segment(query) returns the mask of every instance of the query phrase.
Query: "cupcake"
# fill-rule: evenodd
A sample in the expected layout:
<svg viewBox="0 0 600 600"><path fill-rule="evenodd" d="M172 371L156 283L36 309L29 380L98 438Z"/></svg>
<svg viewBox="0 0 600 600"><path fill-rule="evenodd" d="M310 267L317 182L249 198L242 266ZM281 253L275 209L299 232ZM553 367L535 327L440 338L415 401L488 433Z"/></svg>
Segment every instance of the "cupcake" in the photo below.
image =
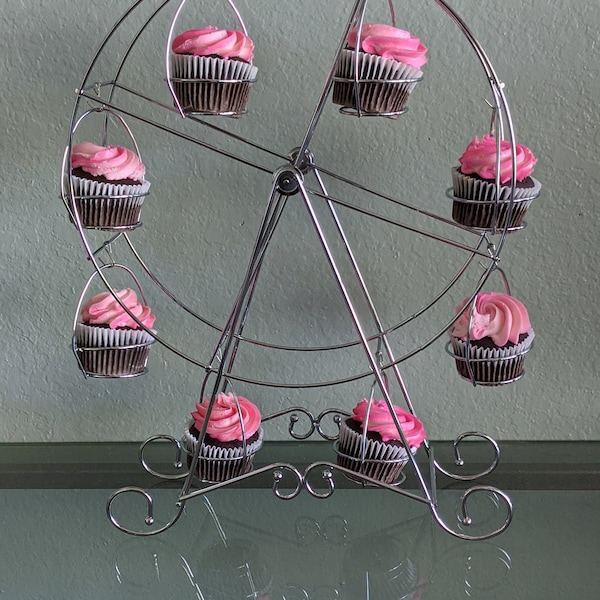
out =
<svg viewBox="0 0 600 600"><path fill-rule="evenodd" d="M468 298L456 308L456 313L462 313L450 332L451 344L458 372L464 378L476 384L485 385L499 385L520 379L524 372L524 357L531 347L534 337L527 311L523 303L507 294L494 292L485 292L477 295L473 304L468 304Z"/></svg>
<svg viewBox="0 0 600 600"><path fill-rule="evenodd" d="M87 141L73 146L71 154L71 178L73 186L75 207L79 215L83 227L114 231L133 229L140 225L140 216L142 205L151 184L145 180L145 167L136 153L121 146L100 146Z"/></svg>
<svg viewBox="0 0 600 600"><path fill-rule="evenodd" d="M512 157L511 143L506 140L500 140L500 187L498 196L496 185L497 153L497 139L486 134L480 141L476 136L459 159L460 166L452 168L453 190L452 219L460 224L484 230L503 229L508 225L508 229L521 228L525 214L531 203L540 193L541 183L530 175L537 161L530 149L523 145L516 144L516 182L514 196L511 203Z"/></svg>
<svg viewBox="0 0 600 600"><path fill-rule="evenodd" d="M404 111L409 95L423 75L421 68L427 61L425 56L427 49L419 40L408 32L388 25L367 23L362 26L359 53L356 52L357 40L357 28L353 29L348 36L346 48L341 51L334 78L333 103L343 106L342 112L361 115L375 115L397 117ZM355 79L355 66L358 60L358 84ZM359 106L356 101L356 86L358 90Z"/></svg>
<svg viewBox="0 0 600 600"><path fill-rule="evenodd" d="M263 430L261 426L261 416L258 407L243 396L236 396L232 393L218 393L211 410L208 414L210 398L196 404L196 410L191 413L192 418L187 422L182 443L189 456L188 464L195 452L204 422L208 418L205 435L200 448L198 464L195 475L202 481L221 482L246 473L252 469L253 456L261 448L263 441Z"/></svg>
<svg viewBox="0 0 600 600"><path fill-rule="evenodd" d="M341 422L339 436L336 444L337 464L387 484L397 483L403 468L409 459L407 450L403 443L386 401L382 400L369 401L364 398L353 410L351 416ZM426 436L423 425L414 415L395 405L394 410L413 456Z"/></svg>
<svg viewBox="0 0 600 600"><path fill-rule="evenodd" d="M86 374L101 377L130 377L142 374L145 370L151 345L154 341L154 337L139 326L115 299L110 292L103 292L92 297L82 307L80 313L81 320L75 326L75 341L77 356L81 366ZM136 294L131 288L116 291L116 295L138 320L149 329L153 326L155 318L149 307L140 304Z"/></svg>
<svg viewBox="0 0 600 600"><path fill-rule="evenodd" d="M251 64L255 45L246 34L235 30L222 30L209 26L202 29L190 30L175 37L171 45L172 53L170 57L171 79L175 96L184 114L216 114L235 116L245 113L251 84L256 80L257 68Z"/></svg>

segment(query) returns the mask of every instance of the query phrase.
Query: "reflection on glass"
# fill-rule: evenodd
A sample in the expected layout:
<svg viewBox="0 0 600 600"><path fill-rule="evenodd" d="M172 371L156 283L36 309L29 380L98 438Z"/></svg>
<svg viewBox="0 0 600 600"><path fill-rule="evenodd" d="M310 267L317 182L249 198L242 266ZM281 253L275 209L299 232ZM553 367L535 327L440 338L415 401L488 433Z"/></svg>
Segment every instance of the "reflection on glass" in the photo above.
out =
<svg viewBox="0 0 600 600"><path fill-rule="evenodd" d="M199 511L184 529L186 535L173 535L174 544L155 537L129 539L119 546L115 565L117 581L128 596L157 597L172 597L175 589L181 598L204 600L409 600L475 598L489 600L502 597L513 589L510 580L511 558L505 550L489 542L451 542L435 527L427 511L405 514L405 520L395 521L385 504L376 502L366 511L367 504L345 507L341 514L329 512L328 506L309 500L311 512L301 513L288 509L289 504L276 501L266 504L258 493L251 503L243 503L238 495L225 497L213 506L207 498L198 507ZM388 523L379 530L374 529L373 521L381 522L379 511L387 511ZM490 508L494 498L486 498L481 506L482 514ZM373 492L373 500L383 497Z"/></svg>
<svg viewBox="0 0 600 600"><path fill-rule="evenodd" d="M509 554L502 548L492 543L486 542L467 542L452 546L442 555L433 573L433 587L438 588L437 583L444 586L448 593L453 593L457 597L492 600L496 598L517 597L512 595L510 583L511 559Z"/></svg>
<svg viewBox="0 0 600 600"><path fill-rule="evenodd" d="M359 597L370 598L380 598L384 600L394 600L398 599L415 600L422 597L422 590L425 582L419 574L417 564L407 556L406 549L400 540L384 534L363 536L353 541L347 548L343 558L343 570L345 587L348 593L345 598ZM364 592L363 597L357 594Z"/></svg>

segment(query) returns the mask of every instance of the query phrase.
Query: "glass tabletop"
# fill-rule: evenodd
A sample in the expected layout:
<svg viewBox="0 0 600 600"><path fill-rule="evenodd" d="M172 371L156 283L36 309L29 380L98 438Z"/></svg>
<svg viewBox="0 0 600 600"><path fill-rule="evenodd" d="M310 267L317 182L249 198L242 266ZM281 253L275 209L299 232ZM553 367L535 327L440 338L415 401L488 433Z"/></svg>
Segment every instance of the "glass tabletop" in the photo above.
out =
<svg viewBox="0 0 600 600"><path fill-rule="evenodd" d="M514 504L514 520L504 533L487 541L467 542L448 535L434 522L427 505L383 489L365 489L345 480L326 501L302 492L292 500L279 500L267 486L219 489L188 501L180 520L166 532L152 537L134 537L118 531L106 515L106 501L115 489L101 486L66 485L73 468L63 465L64 485L60 484L57 462L47 464L55 479L29 471L24 488L6 484L12 479L4 477L0 496L0 519L3 543L0 547L0 596L8 598L115 599L121 598L270 599L292 600L353 599L369 600L486 598L597 598L600 587L600 486L592 458L598 446L581 462L570 463L588 474L579 486L537 486L545 489L505 489ZM151 490L158 525L173 516L179 487L154 481ZM449 485L438 491L440 512L459 529L463 526L457 516L462 490ZM145 498L126 496L114 506L122 519L142 527L146 511ZM497 518L497 498L487 493L472 507L480 525ZM108 462L100 469L122 479L121 485L136 483L126 479L122 463L107 468L114 449L104 448ZM88 472L101 463L88 461ZM2 472L7 473L9 461L5 460ZM30 485L35 474L39 485Z"/></svg>

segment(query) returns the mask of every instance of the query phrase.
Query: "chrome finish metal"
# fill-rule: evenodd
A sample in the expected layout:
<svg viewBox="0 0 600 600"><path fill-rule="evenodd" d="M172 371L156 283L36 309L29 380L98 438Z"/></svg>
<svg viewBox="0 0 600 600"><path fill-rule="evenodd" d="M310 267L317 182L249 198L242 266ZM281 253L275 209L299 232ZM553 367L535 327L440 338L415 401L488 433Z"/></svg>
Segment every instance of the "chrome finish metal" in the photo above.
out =
<svg viewBox="0 0 600 600"><path fill-rule="evenodd" d="M154 524L154 501L151 494L138 487L128 486L115 491L109 498L106 507L106 513L111 523L118 529L123 532L131 535L145 537L155 535L164 532L177 522L184 510L184 503L177 503L174 515L170 521L158 528L151 530L137 530L127 527L120 522L113 513L113 503L119 496L127 494L135 494L143 496L146 500L147 506L147 515L144 520L145 525L149 527Z"/></svg>
<svg viewBox="0 0 600 600"><path fill-rule="evenodd" d="M483 439L491 445L493 450L493 457L492 461L488 467L482 471L471 475L461 475L447 471L436 461L434 461L435 468L446 476L456 480L465 481L473 481L491 473L498 465L500 457L500 449L496 441L488 435L477 432L465 432L456 438L453 444L455 459L455 465L459 467L463 467L465 463L461 455L459 447L462 441L467 438L474 437Z"/></svg>
<svg viewBox="0 0 600 600"><path fill-rule="evenodd" d="M323 428L322 423L325 417L331 416L334 425L339 426L342 416L347 417L351 414L343 410L331 409L327 409L323 411L316 417L307 409L303 407L290 407L269 415L262 419L262 423L290 414L288 430L291 437L298 440L304 440L310 438L316 431L319 436L328 441L333 441L337 439L337 433L334 435L328 434ZM295 430L296 424L301 420L297 413L300 413L308 418L309 422L309 429L303 433L299 433Z"/></svg>
<svg viewBox="0 0 600 600"><path fill-rule="evenodd" d="M187 476L187 473L177 475L160 473L150 467L144 455L146 447L151 443L161 440L171 442L175 447L175 459L173 464L174 468L179 469L183 468L182 457L183 448L180 441L168 435L156 435L149 438L142 443L139 449L139 461L143 468L151 475L167 480L178 480Z"/></svg>
<svg viewBox="0 0 600 600"><path fill-rule="evenodd" d="M399 438L407 448L409 444L393 408L395 397L413 414L417 414L399 365L432 345L456 322L458 314L421 344L397 357L391 335L429 312L461 279L476 258L484 270L468 301L472 303L491 274L498 270L509 288L504 274L497 265L509 228L494 226L485 231L468 228L319 166L309 148L336 78L336 67L350 30L355 26L360 36L369 0L354 0L331 65L300 144L287 156L184 112L174 93L169 54L177 20L188 0L137 0L106 35L88 68L78 90L61 171L61 195L91 263L108 290L119 300L106 276L106 268L117 266L112 257L112 247L123 242L152 283L184 312L219 333L219 339L208 362L187 355L158 335L151 335L170 352L204 370L201 397L210 399L209 414L219 393L233 389L234 384L247 383L269 387L308 389L342 384L365 378L371 379L370 401L381 396L390 410ZM73 188L69 168L74 133L83 118L95 111L104 115L103 140L113 115L126 128L124 116L272 177L269 197L241 285L225 324L219 327L191 308L160 281L136 249L128 233L119 231L94 251L73 204ZM357 337L341 343L318 347L285 346L243 336L266 252L286 206L287 198L297 195L306 210L352 322ZM426 439L423 445L429 469L422 469L411 452L407 452L405 469L413 471L420 489L414 494L395 484L389 485L337 464L326 462L313 463L302 472L292 464L276 462L222 482L201 484L200 490L191 488L206 430L206 423L201 429L195 452L186 454L190 468L183 474L161 474L149 465L145 451L152 442L167 442L175 447L174 469L182 469L182 442L168 435L152 436L140 446L140 464L150 474L167 480L184 479L171 520L152 530L135 530L125 526L114 516L114 501L121 495L141 495L147 502L146 526L154 525L153 496L137 487L126 487L115 492L107 501L107 515L116 528L133 535L153 535L167 530L179 519L188 500L268 472L273 474L273 494L284 501L293 499L304 489L315 498L326 499L335 492L335 476L338 472L365 486L378 486L428 505L435 521L449 533L461 539L478 540L496 536L507 528L512 518L512 505L507 495L491 486L477 486L465 491L461 501L462 527L471 523L468 501L476 492L492 494L508 513L501 526L482 535L470 536L447 525L438 512L436 473L465 482L491 473L499 461L499 447L488 435L472 432L461 434L454 443L456 465L463 466L459 446L466 437L479 437L491 444L495 455L488 469L474 475L457 475L442 468L434 459L434 449ZM371 218L465 254L461 269L434 293L432 300L395 325L384 325L368 288L337 209L362 217ZM259 381L236 372L236 358L241 344L252 344L275 351L298 352L322 352L360 346L365 356L365 372L322 382ZM120 82L131 51L148 26L167 7L177 5L167 34L164 70L174 103L171 107ZM516 159L515 133L504 89L482 47L464 23L443 0L434 0L465 36L480 61L491 90L492 130L499 146L506 132L511 146L513 172L508 220L514 206ZM334 443L341 420L350 414L345 409L329 408L316 415L302 406L284 409L264 417L262 422L289 417L288 432L293 439L305 440L314 435ZM141 6L155 2L155 8L122 51L112 79L95 81L91 77L101 54L125 20ZM326 178L377 200L379 204L418 214L426 226L417 227L328 194ZM133 110L120 100L123 94L168 116L182 116L198 131L190 133L148 117L146 110ZM201 138L202 128L260 153L261 159L250 159ZM373 116L361 110L358 100L358 60L354 76L357 116ZM246 28L233 1L225 0L246 34ZM496 181L495 223L497 223L500 181ZM426 225L442 225L449 233L441 235ZM387 1L393 26L396 18L392 0ZM81 109L84 101L96 107L86 112ZM382 113L377 116L396 118L400 113ZM332 434L325 425L329 418L336 434ZM247 441L243 435L242 445L246 456ZM316 485L317 472L324 485ZM101 261L106 251L110 262ZM471 235L472 244L463 240Z"/></svg>
<svg viewBox="0 0 600 600"><path fill-rule="evenodd" d="M504 532L511 523L513 516L513 507L512 502L506 493L494 487L481 485L472 487L465 491L461 498L461 507L462 525L469 526L473 524L472 519L467 508L467 504L470 497L477 493L486 492L494 495L500 499L504 503L506 511L506 516L503 523L498 527L492 531L481 535L469 535L462 532L451 529L442 519L436 506L430 504L430 510L435 520L440 526L444 530L454 536L464 540L473 541L480 541L492 538Z"/></svg>

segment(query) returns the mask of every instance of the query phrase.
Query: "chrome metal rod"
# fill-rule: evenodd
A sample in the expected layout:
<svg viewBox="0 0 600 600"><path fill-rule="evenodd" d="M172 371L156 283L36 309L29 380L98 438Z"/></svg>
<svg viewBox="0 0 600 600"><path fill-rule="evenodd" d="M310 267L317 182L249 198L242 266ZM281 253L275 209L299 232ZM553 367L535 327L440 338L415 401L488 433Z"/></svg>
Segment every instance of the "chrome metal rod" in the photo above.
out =
<svg viewBox="0 0 600 600"><path fill-rule="evenodd" d="M200 140L145 117L137 113L105 101L102 101L84 92L81 96L99 103L108 108L113 109L121 113L160 130L197 145L223 156L256 169L265 173L272 174L272 169L253 162Z"/></svg>
<svg viewBox="0 0 600 600"><path fill-rule="evenodd" d="M206 385L211 370L214 374L215 379L207 410L207 415L211 414L219 389L227 378L227 374L233 367L237 347L234 336L235 329L240 327L240 319L247 312L264 255L278 220L285 205L286 197L278 194L276 190L276 184L274 181L272 191L241 287L220 338L217 343L208 367L204 385ZM202 440L204 440L209 419L205 418L199 433L198 440L192 459L189 473L182 486L182 496L187 495L191 486L192 478L198 464ZM244 446L246 441L244 437Z"/></svg>
<svg viewBox="0 0 600 600"><path fill-rule="evenodd" d="M326 196L318 191L311 189L306 190L313 195L322 198L361 214L400 228L447 245L470 253L473 252L473 248L467 245L445 237L400 222L387 217L353 205L336 197L330 196ZM489 253L474 251L487 261L491 258ZM476 234L481 237L480 233Z"/></svg>
<svg viewBox="0 0 600 600"><path fill-rule="evenodd" d="M144 23L133 38L125 51L122 55L122 57L116 69L113 81L117 83L126 62L135 44L152 21L171 0L164 0ZM113 86L110 91L108 101L112 102L115 87Z"/></svg>
<svg viewBox="0 0 600 600"><path fill-rule="evenodd" d="M314 165L321 173L368 194L424 216L449 226L458 229L472 232L473 230L450 219L438 215L426 210L373 189L325 168L320 165Z"/></svg>
<svg viewBox="0 0 600 600"><path fill-rule="evenodd" d="M435 468L446 476L459 481L473 481L491 473L498 465L500 457L500 448L497 442L487 434L476 432L466 432L457 437L453 444L455 459L455 464L460 467L464 466L464 461L461 455L459 446L464 439L471 437L481 438L490 444L493 450L493 458L489 466L481 472L469 475L462 475L445 470L436 460Z"/></svg>
<svg viewBox="0 0 600 600"><path fill-rule="evenodd" d="M168 289L158 278L143 259L135 247L131 239L127 233L123 233L126 242L134 256L142 268L154 284L173 302L188 314L214 330L223 331L220 327L210 321L191 308Z"/></svg>
<svg viewBox="0 0 600 600"><path fill-rule="evenodd" d="M318 235L320 242L349 312L353 323L358 334L370 367L388 407L393 421L400 435L401 441L406 449L410 447L394 409L391 397L386 385L384 374L375 356L370 347L358 314L335 259L312 203L309 195L302 181L298 180L299 188L303 198L305 206ZM430 501L430 492L418 465L412 453L408 452L408 456L423 492Z"/></svg>
<svg viewBox="0 0 600 600"><path fill-rule="evenodd" d="M331 201L326 201L331 215L346 252L352 265L353 270L358 281L363 295L367 303L370 312L379 333L379 341L384 345L389 362L393 364L393 371L397 382L407 405L412 414L416 414L402 376L397 364L394 364L395 359L393 351L387 335L385 334L383 323L378 313L359 266L334 205ZM324 195L328 196L327 191L318 171L316 168L314 172Z"/></svg>
<svg viewBox="0 0 600 600"><path fill-rule="evenodd" d="M345 45L349 33L359 13L364 12L368 0L356 0L337 48L332 65L328 72L320 95L310 120L302 142L300 145L294 167L299 168L301 162L307 151L323 111L325 104L333 83L333 79L339 57Z"/></svg>
<svg viewBox="0 0 600 600"><path fill-rule="evenodd" d="M230 352L229 365L228 363L227 372L231 372L239 346L248 315L250 306L254 293L260 271L268 245L274 233L285 206L287 197L275 193L275 205L273 213L262 236L262 243L259 254L256 260L256 265L253 272L244 301L236 329L233 333L233 343Z"/></svg>
<svg viewBox="0 0 600 600"><path fill-rule="evenodd" d="M113 513L113 503L116 498L124 494L137 494L142 496L146 499L147 505L147 515L144 521L147 526L154 525L154 515L153 513L154 501L151 495L143 489L132 486L128 486L115 491L108 499L106 507L106 513L110 521L116 528L125 533L136 536L145 537L156 535L167 530L177 522L183 513L185 502L183 501L177 503L174 516L164 525L154 530L149 531L141 530L134 530L124 526L118 520Z"/></svg>
<svg viewBox="0 0 600 600"><path fill-rule="evenodd" d="M134 89L113 80L95 84L80 91L82 96L97 103L103 104L103 100L98 96L88 94L90 90L95 91L100 88L107 87L118 89L171 113L177 114L179 112L175 108L148 96ZM270 155L282 161L290 159L287 155L267 147L242 136L222 128L199 117L194 115L187 115L186 120L191 121L211 130L215 131L232 140L250 147ZM115 104L109 100L109 104Z"/></svg>
<svg viewBox="0 0 600 600"><path fill-rule="evenodd" d="M489 539L502 533L511 523L513 516L513 507L512 502L506 493L494 487L493 486L475 486L465 491L461 498L462 522L465 526L471 525L472 521L467 508L468 499L477 492L487 492L495 495L503 501L505 505L507 513L504 521L501 526L490 532L479 535L471 535L456 531L450 528L442 518L436 506L431 503L430 510L435 520L442 529L453 536L463 540L474 541L481 541Z"/></svg>

